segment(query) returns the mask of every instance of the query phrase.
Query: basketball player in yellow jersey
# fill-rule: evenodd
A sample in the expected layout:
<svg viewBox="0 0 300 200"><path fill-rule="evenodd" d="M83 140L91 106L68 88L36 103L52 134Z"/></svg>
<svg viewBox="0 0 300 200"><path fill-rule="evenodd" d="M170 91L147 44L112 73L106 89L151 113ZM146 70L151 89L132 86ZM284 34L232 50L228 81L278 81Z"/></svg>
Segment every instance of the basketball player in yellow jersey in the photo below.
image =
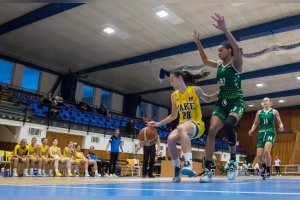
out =
<svg viewBox="0 0 300 200"><path fill-rule="evenodd" d="M47 138L42 138L41 140L42 144L40 145L39 146L39 151L38 149L39 156L42 160L42 173L41 171L42 176L46 176L45 170L47 165L49 164L49 171L48 175L49 177L53 177L52 168L54 163L54 159L53 158L49 158L49 151L48 140Z"/></svg>
<svg viewBox="0 0 300 200"><path fill-rule="evenodd" d="M80 164L79 164L75 161L74 156L76 152L75 148L74 147L75 143L74 143L71 141L69 141L68 146L64 148L63 155L64 158L66 158L70 159L71 164L72 165L70 166L75 165L74 173L75 177L78 172L78 168Z"/></svg>
<svg viewBox="0 0 300 200"><path fill-rule="evenodd" d="M179 124L177 128L171 132L169 136L167 141L170 155L172 159L175 166L175 171L173 179L173 182L181 182L180 174L181 173L190 177L197 175L193 170L192 164L191 139L196 139L200 137L204 132L205 127L202 118L202 114L200 104L200 98L207 102L210 102L217 99L218 91L214 94L210 95L205 94L200 87L194 86L197 80L205 77L210 73L206 72L199 74L194 75L187 71L183 70L177 70L171 73L170 78L171 86L176 90L171 95L172 109L171 114L167 117L159 122L150 122L147 124L157 127L169 123L176 119L179 112ZM176 143L181 143L181 147L184 154L185 162L184 166L180 169L180 162L176 146Z"/></svg>
<svg viewBox="0 0 300 200"><path fill-rule="evenodd" d="M89 177L90 176L88 172L88 167L89 165L93 165L93 168L95 172L95 177L99 177L102 176L98 174L98 169L96 160L88 160L84 155L82 151L81 153L81 146L77 144L75 144L74 147L75 147L75 151L74 158L77 164L82 165L84 165L85 173L85 177Z"/></svg>
<svg viewBox="0 0 300 200"><path fill-rule="evenodd" d="M16 145L13 152L12 162L14 167L13 170L13 177L18 177L17 171L19 164L23 164L24 165L24 169L23 176L25 177L29 176L28 174L29 160L27 156L28 152L27 141L26 139L22 139L19 144Z"/></svg>
<svg viewBox="0 0 300 200"><path fill-rule="evenodd" d="M33 137L30 144L27 145L28 149L28 156L30 164L30 176L33 177L37 176L39 177L43 176L41 174L42 160L38 155L39 145L35 144L37 143L37 138L35 137ZM34 168L37 166L38 171L37 174L34 174Z"/></svg>
<svg viewBox="0 0 300 200"><path fill-rule="evenodd" d="M54 159L54 162L55 176L58 177L62 176L58 169L58 165L59 163L68 165L67 166L68 176L71 177L74 175L71 172L71 162L69 158L64 158L61 153L61 150L58 146L57 148L58 141L57 139L53 139L51 148L50 146L49 149L49 157Z"/></svg>

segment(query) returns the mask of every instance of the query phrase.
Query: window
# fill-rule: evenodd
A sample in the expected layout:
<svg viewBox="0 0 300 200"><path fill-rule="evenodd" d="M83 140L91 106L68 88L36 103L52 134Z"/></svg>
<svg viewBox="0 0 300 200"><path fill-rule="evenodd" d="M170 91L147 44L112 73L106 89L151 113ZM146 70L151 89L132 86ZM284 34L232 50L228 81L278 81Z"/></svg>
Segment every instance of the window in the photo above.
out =
<svg viewBox="0 0 300 200"><path fill-rule="evenodd" d="M141 102L141 103L139 107L139 117L147 117L147 104L145 102Z"/></svg>
<svg viewBox="0 0 300 200"><path fill-rule="evenodd" d="M101 96L101 104L103 104L104 108L112 109L111 108L112 103L111 100L112 99L111 96L112 96L111 92L103 90L102 89Z"/></svg>
<svg viewBox="0 0 300 200"><path fill-rule="evenodd" d="M29 128L28 135L37 136L41 136L41 134L42 130L40 129L33 128Z"/></svg>
<svg viewBox="0 0 300 200"><path fill-rule="evenodd" d="M99 143L100 142L100 138L98 137L91 137L91 142L94 143Z"/></svg>
<svg viewBox="0 0 300 200"><path fill-rule="evenodd" d="M13 67L14 64L3 60L0 60L0 82L5 84L9 84L11 83L11 79L12 75Z"/></svg>
<svg viewBox="0 0 300 200"><path fill-rule="evenodd" d="M86 103L89 104L93 104L94 90L94 88L89 86L85 86L87 85L83 86L83 89L82 98L84 98Z"/></svg>
<svg viewBox="0 0 300 200"><path fill-rule="evenodd" d="M40 75L40 71L32 69L33 68L25 67L23 75L22 83L21 87L25 89L33 91L37 91L38 89Z"/></svg>
<svg viewBox="0 0 300 200"><path fill-rule="evenodd" d="M155 121L158 121L159 119L159 107L154 105L152 105L151 119Z"/></svg>

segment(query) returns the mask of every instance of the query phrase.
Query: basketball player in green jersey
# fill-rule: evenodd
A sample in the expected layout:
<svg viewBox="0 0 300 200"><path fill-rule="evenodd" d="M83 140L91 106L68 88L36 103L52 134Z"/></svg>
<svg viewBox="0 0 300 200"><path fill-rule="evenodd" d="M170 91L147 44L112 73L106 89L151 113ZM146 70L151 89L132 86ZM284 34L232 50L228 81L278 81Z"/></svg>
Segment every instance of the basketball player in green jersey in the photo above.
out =
<svg viewBox="0 0 300 200"><path fill-rule="evenodd" d="M200 41L199 34L195 29L193 33L193 38L197 46L201 58L204 64L213 68L217 69L217 79L223 85L218 96L218 100L215 104L211 119L205 148L206 152L205 169L200 181L201 182L209 182L212 176L211 165L212 167L212 159L215 148L215 139L216 135L221 128L226 132L229 146L230 158L227 167L227 175L229 180L235 179L238 173L236 158L236 143L237 137L234 129L244 112L244 103L242 98L243 94L242 92L240 74L243 70L242 63L243 65L242 52L235 39L226 27L224 17L218 14L212 17L216 22L215 27L223 32L230 43L225 43L219 46L218 51L218 55L221 61L209 60L206 55L203 47Z"/></svg>
<svg viewBox="0 0 300 200"><path fill-rule="evenodd" d="M278 111L272 108L271 107L271 101L268 97L264 98L261 104L263 108L263 109L258 111L256 114L255 120L250 131L249 130L249 134L251 137L253 133L257 127L258 126L260 127L259 128L257 140L257 154L260 164L263 166L264 170L261 175L262 175L263 179L269 178L270 176L271 158L271 154L270 154L272 147L274 144L276 135L275 126L275 118L279 126L279 131L283 131L284 127L282 122Z"/></svg>

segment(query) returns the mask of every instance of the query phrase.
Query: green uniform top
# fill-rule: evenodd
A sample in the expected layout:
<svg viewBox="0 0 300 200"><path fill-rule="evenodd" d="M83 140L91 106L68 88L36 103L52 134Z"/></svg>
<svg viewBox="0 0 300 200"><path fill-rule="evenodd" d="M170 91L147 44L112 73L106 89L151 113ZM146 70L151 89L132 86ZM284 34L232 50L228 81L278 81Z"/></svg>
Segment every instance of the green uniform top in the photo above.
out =
<svg viewBox="0 0 300 200"><path fill-rule="evenodd" d="M223 64L220 64L217 68L217 78L223 85L221 88L221 89L218 96L219 99L228 99L241 98L243 95L241 87L241 81L240 74L232 64L232 62L223 67Z"/></svg>
<svg viewBox="0 0 300 200"><path fill-rule="evenodd" d="M275 132L275 119L274 110L272 108L268 110L270 111L266 111L263 109L259 111L259 132L263 132L270 131Z"/></svg>

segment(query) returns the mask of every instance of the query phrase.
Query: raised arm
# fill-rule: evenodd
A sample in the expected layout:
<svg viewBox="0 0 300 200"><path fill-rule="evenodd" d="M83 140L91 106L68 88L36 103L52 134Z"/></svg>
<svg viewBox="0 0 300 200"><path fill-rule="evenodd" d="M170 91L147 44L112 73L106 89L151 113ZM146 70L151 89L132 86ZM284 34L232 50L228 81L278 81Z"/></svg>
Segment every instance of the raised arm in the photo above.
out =
<svg viewBox="0 0 300 200"><path fill-rule="evenodd" d="M276 118L277 124L278 122L279 130L280 132L284 131L284 127L280 117L280 115L278 111L274 109L274 113Z"/></svg>
<svg viewBox="0 0 300 200"><path fill-rule="evenodd" d="M218 24L213 24L214 27L220 30L224 33L227 38L233 49L234 59L233 63L235 68L240 72L244 71L243 70L242 64L243 66L242 53L242 52L235 39L228 29L227 29L224 17L219 14L216 13L214 17L213 15L212 17L216 22Z"/></svg>
<svg viewBox="0 0 300 200"><path fill-rule="evenodd" d="M193 39L196 44L201 58L203 63L204 64L211 67L216 68L217 68L218 64L218 62L217 61L208 59L205 52L203 47L200 41L199 33L195 30L194 30L192 35Z"/></svg>
<svg viewBox="0 0 300 200"><path fill-rule="evenodd" d="M250 131L249 130L249 134L251 137L253 133L256 129L259 123L259 110L256 114L255 120Z"/></svg>
<svg viewBox="0 0 300 200"><path fill-rule="evenodd" d="M174 93L172 93L171 96L172 107L171 114L164 119L159 122L156 122L152 121L147 123L147 125L154 126L154 127L158 127L162 125L167 124L171 122L177 118L178 114L178 109L175 103L174 97Z"/></svg>

